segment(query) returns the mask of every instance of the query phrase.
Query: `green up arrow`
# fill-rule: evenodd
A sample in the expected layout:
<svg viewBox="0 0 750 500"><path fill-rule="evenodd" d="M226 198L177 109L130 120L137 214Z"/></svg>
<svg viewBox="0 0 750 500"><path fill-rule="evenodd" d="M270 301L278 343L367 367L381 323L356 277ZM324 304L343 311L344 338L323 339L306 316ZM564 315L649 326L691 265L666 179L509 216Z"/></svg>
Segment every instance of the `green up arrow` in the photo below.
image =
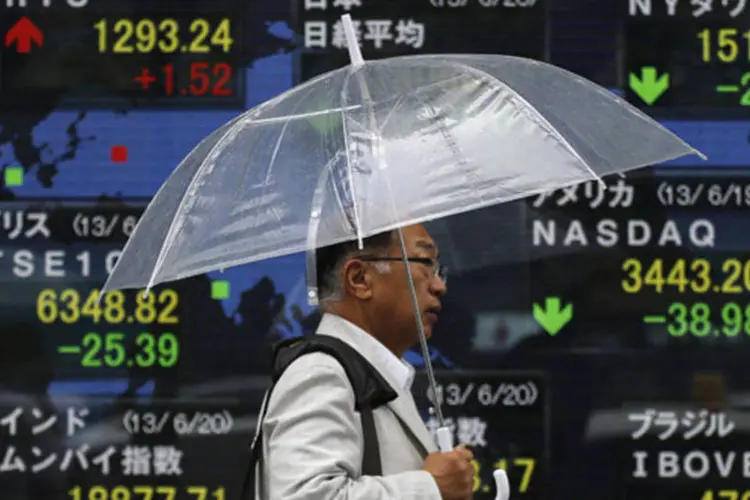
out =
<svg viewBox="0 0 750 500"><path fill-rule="evenodd" d="M643 67L641 70L641 77L631 72L629 75L629 85L633 92L639 96L646 104L651 105L658 100L661 95L670 87L670 77L668 73L664 73L659 77L657 77L657 70L653 67Z"/></svg>
<svg viewBox="0 0 750 500"><path fill-rule="evenodd" d="M557 297L549 297L545 299L545 306L543 309L539 304L533 303L533 316L537 322L549 335L554 336L573 318L573 308L572 304L568 304L565 308L561 308L561 300Z"/></svg>

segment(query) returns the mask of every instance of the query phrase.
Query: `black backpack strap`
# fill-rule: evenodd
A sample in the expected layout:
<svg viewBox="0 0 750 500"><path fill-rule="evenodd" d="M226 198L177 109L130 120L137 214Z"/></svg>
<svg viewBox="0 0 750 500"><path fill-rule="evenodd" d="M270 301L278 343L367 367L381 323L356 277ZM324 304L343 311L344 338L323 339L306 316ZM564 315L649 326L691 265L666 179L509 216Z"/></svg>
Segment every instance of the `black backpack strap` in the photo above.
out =
<svg viewBox="0 0 750 500"><path fill-rule="evenodd" d="M376 429L374 421L373 410L397 398L397 393L372 365L358 352L346 343L334 337L318 334L283 340L274 346L273 353L274 362L271 387L267 391L259 417L257 433L251 445L251 457L249 469L246 475L242 491L242 500L253 500L255 491L255 468L261 457L263 446L262 423L265 417L269 400L274 387L283 373L295 360L304 355L315 352L322 352L333 357L342 365L353 388L355 400L355 410L359 412L363 430L364 446L362 469L362 475L382 475L382 466Z"/></svg>
<svg viewBox="0 0 750 500"><path fill-rule="evenodd" d="M362 468L362 475L373 476L378 476L382 475L382 463L380 455L379 446L372 408L367 407L360 410L360 417L363 430L364 444L364 450Z"/></svg>

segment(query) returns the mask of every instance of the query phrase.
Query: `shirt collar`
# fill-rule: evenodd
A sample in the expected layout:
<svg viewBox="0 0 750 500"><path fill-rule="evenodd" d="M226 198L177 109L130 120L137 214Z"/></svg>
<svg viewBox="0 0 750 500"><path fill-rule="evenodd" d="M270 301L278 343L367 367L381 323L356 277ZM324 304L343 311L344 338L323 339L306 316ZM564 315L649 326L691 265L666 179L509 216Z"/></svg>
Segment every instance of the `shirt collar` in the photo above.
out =
<svg viewBox="0 0 750 500"><path fill-rule="evenodd" d="M339 332L344 333L373 352L380 362L403 390L410 390L413 383L415 371L412 365L403 359L397 357L379 341L360 327L342 317L327 313L322 318L316 333L326 334L326 332Z"/></svg>

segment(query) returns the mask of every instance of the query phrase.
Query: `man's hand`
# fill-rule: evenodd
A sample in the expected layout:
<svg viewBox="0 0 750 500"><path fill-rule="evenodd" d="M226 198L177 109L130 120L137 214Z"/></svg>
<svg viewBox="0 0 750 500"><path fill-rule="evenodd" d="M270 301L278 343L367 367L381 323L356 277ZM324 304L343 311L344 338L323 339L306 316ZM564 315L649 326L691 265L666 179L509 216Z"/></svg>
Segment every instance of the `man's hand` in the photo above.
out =
<svg viewBox="0 0 750 500"><path fill-rule="evenodd" d="M444 500L470 500L472 496L474 469L471 463L473 453L462 445L449 452L430 453L426 458L422 468L433 476Z"/></svg>

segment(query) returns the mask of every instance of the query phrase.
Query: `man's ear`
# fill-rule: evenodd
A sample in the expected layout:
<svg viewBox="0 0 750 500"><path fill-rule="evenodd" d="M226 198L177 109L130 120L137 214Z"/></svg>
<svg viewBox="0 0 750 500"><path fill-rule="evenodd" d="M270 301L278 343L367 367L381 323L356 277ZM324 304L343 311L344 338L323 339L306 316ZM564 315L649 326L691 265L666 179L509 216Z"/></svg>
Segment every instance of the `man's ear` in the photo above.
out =
<svg viewBox="0 0 750 500"><path fill-rule="evenodd" d="M369 300L372 296L372 288L373 280L371 268L361 261L356 259L351 259L344 265L343 272L344 286L349 294L361 300Z"/></svg>

